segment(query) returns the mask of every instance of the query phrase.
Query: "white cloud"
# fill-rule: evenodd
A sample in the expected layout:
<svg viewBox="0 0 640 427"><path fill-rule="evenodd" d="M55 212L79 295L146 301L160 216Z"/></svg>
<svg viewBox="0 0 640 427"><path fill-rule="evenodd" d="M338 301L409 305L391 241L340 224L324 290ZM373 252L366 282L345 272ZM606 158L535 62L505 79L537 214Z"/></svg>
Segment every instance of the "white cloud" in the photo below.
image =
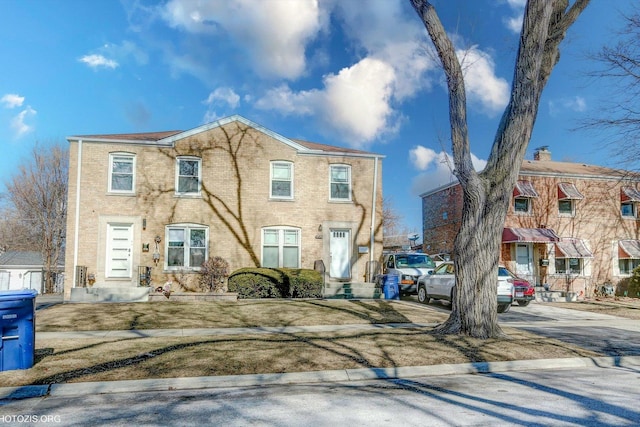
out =
<svg viewBox="0 0 640 427"><path fill-rule="evenodd" d="M34 116L38 113L34 109L28 106L11 120L11 127L15 132L16 137L20 137L28 133L33 130L33 126L26 123L29 118Z"/></svg>
<svg viewBox="0 0 640 427"><path fill-rule="evenodd" d="M469 49L457 51L457 55L463 69L466 90L470 101L481 105L487 114L492 115L502 110L508 103L510 92L510 87L506 80L495 75L495 64L490 55L480 50L474 46Z"/></svg>
<svg viewBox="0 0 640 427"><path fill-rule="evenodd" d="M325 25L327 18L320 3L315 0L277 1L233 0L205 2L196 2L188 0L171 0L164 6L163 17L172 27L181 28L188 32L196 34L216 34L229 37L248 54L252 67L260 74L270 77L294 79L302 75L305 71L306 66L305 47Z"/></svg>
<svg viewBox="0 0 640 427"><path fill-rule="evenodd" d="M23 103L25 98L16 94L6 94L1 98L0 99L0 103L2 103L5 107L10 109L22 106Z"/></svg>
<svg viewBox="0 0 640 427"><path fill-rule="evenodd" d="M503 22L508 29L514 33L519 34L522 28L523 19L524 15L524 9L526 5L526 0L507 0L508 5L510 6L511 10L514 15L509 17L503 18Z"/></svg>
<svg viewBox="0 0 640 427"><path fill-rule="evenodd" d="M373 140L382 133L393 131L394 127L390 121L394 113L390 103L393 85L397 77L393 68L388 64L378 59L366 58L350 67L342 69L338 74L327 75L323 80L324 86L321 90L317 89L307 91L293 92L288 86L281 86L270 91L254 105L258 108L276 110L283 114L300 115L316 115L323 124L329 127L331 133L338 133L342 139L354 146L361 146Z"/></svg>
<svg viewBox="0 0 640 427"><path fill-rule="evenodd" d="M550 116L557 116L563 112L567 110L575 112L582 112L586 111L587 107L586 100L580 96L576 96L572 98L563 98L556 100L552 100L548 102L549 112Z"/></svg>
<svg viewBox="0 0 640 427"><path fill-rule="evenodd" d="M225 87L220 87L214 91L209 94L208 98L204 102L205 104L210 105L218 104L223 103L235 109L239 105L240 97L231 88Z"/></svg>
<svg viewBox="0 0 640 427"><path fill-rule="evenodd" d="M102 55L96 54L92 54L90 55L86 55L79 59L79 61L85 63L90 67L94 69L101 68L101 67L115 69L119 65L116 61L106 58Z"/></svg>
<svg viewBox="0 0 640 427"><path fill-rule="evenodd" d="M413 178L412 183L412 194L419 195L425 192L456 181L457 179L453 173L453 159L447 152L437 152L429 148L421 146L416 146L410 152L410 159L415 168L423 172ZM472 154L472 163L476 171L483 170L487 162Z"/></svg>

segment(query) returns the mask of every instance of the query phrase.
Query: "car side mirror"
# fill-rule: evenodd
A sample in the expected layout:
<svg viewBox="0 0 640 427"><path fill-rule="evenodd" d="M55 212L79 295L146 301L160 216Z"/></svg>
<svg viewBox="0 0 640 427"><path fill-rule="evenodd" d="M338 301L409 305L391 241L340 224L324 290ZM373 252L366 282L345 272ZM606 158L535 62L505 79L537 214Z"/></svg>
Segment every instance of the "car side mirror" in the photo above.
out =
<svg viewBox="0 0 640 427"><path fill-rule="evenodd" d="M433 275L434 273L434 271L432 270L430 271L428 271L428 273L429 275Z"/></svg>

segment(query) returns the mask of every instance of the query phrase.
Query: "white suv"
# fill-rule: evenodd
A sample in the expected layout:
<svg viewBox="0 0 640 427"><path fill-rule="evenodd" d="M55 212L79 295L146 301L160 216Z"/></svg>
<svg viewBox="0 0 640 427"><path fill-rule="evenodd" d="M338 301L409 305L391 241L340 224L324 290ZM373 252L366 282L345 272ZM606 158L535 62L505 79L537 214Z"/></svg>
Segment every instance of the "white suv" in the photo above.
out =
<svg viewBox="0 0 640 427"><path fill-rule="evenodd" d="M453 289L455 284L454 267L452 260L441 264L431 273L425 274L418 279L417 287L418 301L422 303L426 304L432 299L438 299L451 301L453 297ZM497 309L498 313L505 313L509 310L513 301L514 288L512 280L499 274L498 278L497 295L498 306Z"/></svg>
<svg viewBox="0 0 640 427"><path fill-rule="evenodd" d="M382 274L376 277L376 283L382 287L384 279L388 275L395 275L399 276L398 285L400 293L415 293L417 281L419 277L428 273L435 268L435 263L427 254L415 252L399 252L384 254L382 264Z"/></svg>

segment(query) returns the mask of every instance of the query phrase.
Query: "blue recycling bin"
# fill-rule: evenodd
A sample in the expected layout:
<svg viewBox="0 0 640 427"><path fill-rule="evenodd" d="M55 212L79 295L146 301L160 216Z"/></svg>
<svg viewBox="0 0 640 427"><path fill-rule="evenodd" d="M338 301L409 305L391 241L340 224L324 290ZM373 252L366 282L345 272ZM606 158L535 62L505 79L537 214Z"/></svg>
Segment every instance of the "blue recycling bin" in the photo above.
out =
<svg viewBox="0 0 640 427"><path fill-rule="evenodd" d="M34 365L35 345L35 298L38 292L32 289L0 291L0 371L4 371L20 369L29 369Z"/></svg>
<svg viewBox="0 0 640 427"><path fill-rule="evenodd" d="M383 283L383 292L386 299L393 299L400 300L399 289L399 276L394 274L390 275L385 275Z"/></svg>

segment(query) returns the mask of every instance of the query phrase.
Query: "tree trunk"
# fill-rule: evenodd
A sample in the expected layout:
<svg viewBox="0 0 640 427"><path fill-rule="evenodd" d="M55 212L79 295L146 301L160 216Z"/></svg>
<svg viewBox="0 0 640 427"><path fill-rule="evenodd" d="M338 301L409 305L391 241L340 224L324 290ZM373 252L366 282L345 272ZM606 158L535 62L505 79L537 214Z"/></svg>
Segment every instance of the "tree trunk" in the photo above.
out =
<svg viewBox="0 0 640 427"><path fill-rule="evenodd" d="M525 11L510 99L500 122L485 171L478 173L473 169L467 125L464 76L453 45L446 33L433 6L427 0L411 0L414 8L423 21L440 59L447 80L452 146L455 168L454 172L463 190L463 211L460 229L454 243L455 290L450 318L436 329L436 333L459 334L480 338L505 337L497 322L497 271L503 226L512 193L536 119L540 97L553 68L559 59L559 45L571 25L588 4L589 0L576 0L570 9L568 0L528 0Z"/></svg>

